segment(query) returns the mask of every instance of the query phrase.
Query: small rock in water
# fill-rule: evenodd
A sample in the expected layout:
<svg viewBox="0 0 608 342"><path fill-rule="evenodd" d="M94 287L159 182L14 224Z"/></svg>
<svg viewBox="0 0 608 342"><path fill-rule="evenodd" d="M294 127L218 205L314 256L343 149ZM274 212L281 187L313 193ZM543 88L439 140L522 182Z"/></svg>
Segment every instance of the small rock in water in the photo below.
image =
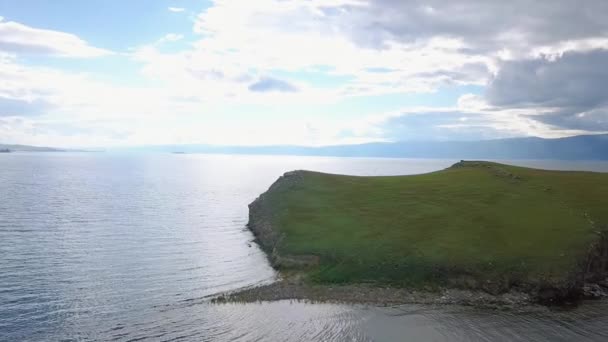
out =
<svg viewBox="0 0 608 342"><path fill-rule="evenodd" d="M583 293L585 297L594 298L599 298L608 296L608 294L602 287L597 284L585 284L583 287Z"/></svg>

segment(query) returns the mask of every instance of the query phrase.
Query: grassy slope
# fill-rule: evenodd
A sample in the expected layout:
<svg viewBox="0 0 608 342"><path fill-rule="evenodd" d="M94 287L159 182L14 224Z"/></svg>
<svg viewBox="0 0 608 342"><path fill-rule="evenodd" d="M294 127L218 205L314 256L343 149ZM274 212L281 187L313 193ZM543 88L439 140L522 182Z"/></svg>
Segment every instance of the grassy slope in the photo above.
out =
<svg viewBox="0 0 608 342"><path fill-rule="evenodd" d="M506 284L517 282L532 284L558 283L564 280L586 253L589 245L598 236L595 232L608 222L608 174L581 172L563 172L538 170L491 163L468 163L424 175L384 177L361 177L334 175L301 171L300 180L288 189L268 192L266 199L273 210L272 225L285 236L276 248L280 255L316 255L320 257L320 265L307 271L312 279L322 283L341 282L376 282L397 285L414 285L434 283L463 275L485 282L489 280Z"/></svg>

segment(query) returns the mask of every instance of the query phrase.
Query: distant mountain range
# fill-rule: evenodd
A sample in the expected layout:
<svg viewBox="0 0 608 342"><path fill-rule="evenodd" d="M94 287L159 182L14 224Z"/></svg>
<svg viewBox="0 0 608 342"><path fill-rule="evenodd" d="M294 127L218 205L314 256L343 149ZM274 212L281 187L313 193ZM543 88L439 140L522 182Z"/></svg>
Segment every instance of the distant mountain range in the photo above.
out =
<svg viewBox="0 0 608 342"><path fill-rule="evenodd" d="M585 135L554 139L546 139L534 137L473 141L420 141L385 143L370 143L354 145L343 145L316 147L294 146L222 146L200 145L173 145L149 146L123 149L130 151L153 151L158 152L244 154L320 156L363 157L439 158L454 159L553 159L576 160L608 160L608 134L603 135Z"/></svg>
<svg viewBox="0 0 608 342"><path fill-rule="evenodd" d="M42 147L25 145L11 144L0 144L0 150L8 150L12 152L63 152L67 150L55 148L49 147Z"/></svg>
<svg viewBox="0 0 608 342"><path fill-rule="evenodd" d="M177 145L166 145L131 147L108 149L112 152L148 152L185 153L238 154L320 156L357 157L425 158L468 159L545 159L578 160L608 160L608 134L601 135L585 135L554 139L546 139L534 137L471 141L416 141L385 143L371 143L351 145L342 145L315 147L299 146L220 146L195 144ZM8 149L12 151L45 152L54 152L77 151L58 148L0 144L0 149Z"/></svg>

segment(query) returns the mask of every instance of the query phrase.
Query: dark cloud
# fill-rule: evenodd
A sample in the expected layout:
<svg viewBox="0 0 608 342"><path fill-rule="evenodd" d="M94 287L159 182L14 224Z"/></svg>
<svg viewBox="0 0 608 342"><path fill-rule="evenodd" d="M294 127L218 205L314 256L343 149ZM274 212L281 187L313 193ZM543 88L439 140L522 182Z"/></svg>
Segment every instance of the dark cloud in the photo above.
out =
<svg viewBox="0 0 608 342"><path fill-rule="evenodd" d="M43 114L52 107L50 103L39 99L30 101L21 99L16 99L4 97L0 96L0 117L5 116L35 116Z"/></svg>
<svg viewBox="0 0 608 342"><path fill-rule="evenodd" d="M337 32L344 34L357 44L368 48L379 49L391 48L394 42L406 44L410 49L425 48L431 39L435 39L433 49L454 52L450 46L442 47L440 38L453 38L462 43L457 49L460 54L493 58L506 52L513 60L499 65L499 73L488 85L486 97L489 103L499 109L522 108L530 110L530 117L543 123L570 129L605 130L608 103L605 89L608 84L608 54L607 50L583 51L576 45L589 47L591 40L608 39L608 0L573 1L569 0L538 1L522 0L503 1L471 0L450 1L438 0L370 0L361 5L355 4L323 7L319 9L325 24L322 29L329 34ZM463 68L439 67L434 71L420 73L409 77L432 80L432 84L475 83L488 79L491 75L485 63L466 64ZM553 51L554 56L532 59L524 59L543 51ZM553 112L537 116L539 107L553 107ZM557 51L560 46L568 51L556 59ZM368 68L367 72L383 72L383 68ZM314 19L310 24L320 26ZM414 119L404 117L401 122ZM408 81L396 79L396 83ZM412 135L418 132L403 132ZM366 89L348 89L356 91Z"/></svg>
<svg viewBox="0 0 608 342"><path fill-rule="evenodd" d="M582 130L592 132L604 132L608 131L608 107L604 107L585 111L567 110L559 110L551 113L539 115L530 116L532 119L555 126L569 129Z"/></svg>
<svg viewBox="0 0 608 342"><path fill-rule="evenodd" d="M603 131L608 130L608 96L606 96L606 85L608 85L608 50L599 50L583 52L568 52L556 59L540 58L506 62L502 64L499 72L495 78L488 86L486 92L486 97L489 103L495 106L507 108L517 107L534 109L540 107L555 108L552 112L546 114L529 116L536 120L559 127L592 131Z"/></svg>
<svg viewBox="0 0 608 342"><path fill-rule="evenodd" d="M365 46L383 48L390 41L398 41L410 43L437 36L451 37L463 39L470 53L497 50L504 48L545 45L567 40L604 36L608 30L608 2L603 0L590 0L579 2L569 0L537 1L518 0L508 1L467 0L455 1L430 0L374 0L364 6L348 5L331 8L323 8L325 13L336 19L338 27L350 35L352 39Z"/></svg>
<svg viewBox="0 0 608 342"><path fill-rule="evenodd" d="M296 92L297 88L291 84L285 81L278 79L273 78L265 77L252 84L248 88L249 90L255 92L270 92L274 91L279 92Z"/></svg>
<svg viewBox="0 0 608 342"><path fill-rule="evenodd" d="M608 50L595 50L587 52L567 52L562 56L554 60L543 58L514 61L503 63L498 74L488 86L486 96L490 103L497 106L535 106L564 107L586 109L592 108L607 102L606 89L608 82Z"/></svg>

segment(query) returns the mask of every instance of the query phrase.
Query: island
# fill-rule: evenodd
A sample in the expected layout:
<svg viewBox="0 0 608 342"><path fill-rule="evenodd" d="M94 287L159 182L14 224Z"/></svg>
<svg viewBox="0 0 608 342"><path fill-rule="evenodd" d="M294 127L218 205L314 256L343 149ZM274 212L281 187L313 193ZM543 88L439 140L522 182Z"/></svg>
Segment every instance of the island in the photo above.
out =
<svg viewBox="0 0 608 342"><path fill-rule="evenodd" d="M0 148L0 153L10 153L11 151L10 149L2 148Z"/></svg>
<svg viewBox="0 0 608 342"><path fill-rule="evenodd" d="M481 161L462 161L444 170L421 175L360 177L305 171L287 172L249 206L249 228L281 277L279 282L232 293L225 298L242 301L293 299L383 303L387 304L415 302L450 303L508 303L516 305L523 303L561 303L585 297L605 296L608 285L608 173L541 170Z"/></svg>

